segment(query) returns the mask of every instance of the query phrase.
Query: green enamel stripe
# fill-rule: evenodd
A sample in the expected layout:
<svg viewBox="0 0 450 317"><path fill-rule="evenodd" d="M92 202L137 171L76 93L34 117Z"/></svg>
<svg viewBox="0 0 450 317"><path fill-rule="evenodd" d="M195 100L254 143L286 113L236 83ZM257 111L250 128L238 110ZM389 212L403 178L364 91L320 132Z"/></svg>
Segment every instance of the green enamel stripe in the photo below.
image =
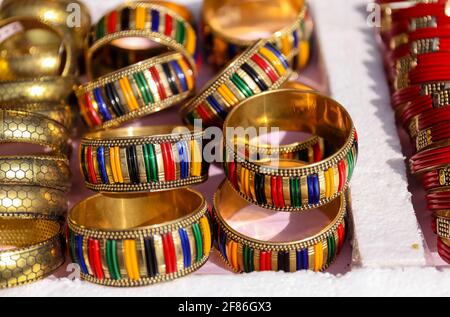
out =
<svg viewBox="0 0 450 317"><path fill-rule="evenodd" d="M187 118L188 123L193 124L194 124L194 122L196 118L193 112L188 113L186 116L186 120Z"/></svg>
<svg viewBox="0 0 450 317"><path fill-rule="evenodd" d="M243 250L242 254L244 267L243 270L245 273L249 273L248 268L248 263L247 259L248 257L247 252L248 254L248 249L245 245L243 248Z"/></svg>
<svg viewBox="0 0 450 317"><path fill-rule="evenodd" d="M348 166L347 180L350 181L353 171L353 158L352 151L349 151L347 158Z"/></svg>
<svg viewBox="0 0 450 317"><path fill-rule="evenodd" d="M105 17L102 17L98 23L97 22L96 33L96 38L97 40L101 38L105 35Z"/></svg>
<svg viewBox="0 0 450 317"><path fill-rule="evenodd" d="M147 105L150 104L150 100L148 94L142 81L142 79L140 75L142 73L136 73L132 75L134 76L133 77L141 94L145 104Z"/></svg>
<svg viewBox="0 0 450 317"><path fill-rule="evenodd" d="M253 272L254 270L254 251L253 249L249 249L247 254L248 256L248 268L249 272Z"/></svg>
<svg viewBox="0 0 450 317"><path fill-rule="evenodd" d="M176 41L181 44L184 44L185 38L185 27L183 22L179 21L177 21L176 32Z"/></svg>
<svg viewBox="0 0 450 317"><path fill-rule="evenodd" d="M192 226L194 236L196 244L196 251L197 255L196 258L196 262L200 262L202 260L203 256L203 244L201 232L199 227L198 223L194 223Z"/></svg>
<svg viewBox="0 0 450 317"><path fill-rule="evenodd" d="M328 249L327 265L331 264L334 258L335 254L335 241L334 236L329 236L327 239Z"/></svg>
<svg viewBox="0 0 450 317"><path fill-rule="evenodd" d="M152 144L145 144L144 146L143 144L144 156L145 163L146 169L147 181L150 182L155 181L153 182L158 182L158 171L155 152Z"/></svg>
<svg viewBox="0 0 450 317"><path fill-rule="evenodd" d="M114 240L107 240L106 243L106 255L107 263L111 278L115 280L117 280L121 278L119 266L118 265L117 256L116 251L117 253L117 245L116 247L117 242Z"/></svg>
<svg viewBox="0 0 450 317"><path fill-rule="evenodd" d="M297 178L291 178L290 181L290 191L292 206L295 207L300 207L300 196L299 179Z"/></svg>
<svg viewBox="0 0 450 317"><path fill-rule="evenodd" d="M141 83L149 101L148 103L155 103L154 98L147 81L144 74L141 72L139 72L138 74L137 72L139 79L140 77Z"/></svg>
<svg viewBox="0 0 450 317"><path fill-rule="evenodd" d="M253 96L253 92L249 89L245 82L236 74L236 73L232 75L231 80L242 93L243 93L245 97L249 98L249 97Z"/></svg>
<svg viewBox="0 0 450 317"><path fill-rule="evenodd" d="M75 234L71 231L69 231L69 235L70 251L71 256L73 264L74 263L78 263L78 259L76 253L76 243L74 235Z"/></svg>

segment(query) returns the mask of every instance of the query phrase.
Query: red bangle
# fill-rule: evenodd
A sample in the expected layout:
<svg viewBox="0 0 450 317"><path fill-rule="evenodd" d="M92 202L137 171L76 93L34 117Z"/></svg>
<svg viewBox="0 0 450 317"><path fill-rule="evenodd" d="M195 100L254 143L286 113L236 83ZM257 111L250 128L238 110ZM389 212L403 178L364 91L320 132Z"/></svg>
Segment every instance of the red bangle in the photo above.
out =
<svg viewBox="0 0 450 317"><path fill-rule="evenodd" d="M398 119L404 127L408 127L411 119L427 110L432 109L433 105L433 101L431 96L426 95L424 96L419 96L415 98L415 100L407 103L403 106L396 109L396 115Z"/></svg>
<svg viewBox="0 0 450 317"><path fill-rule="evenodd" d="M434 148L420 152L414 155L410 159L410 167L413 174L430 171L430 170L439 168L446 165L450 164L450 146L445 146L447 147Z"/></svg>
<svg viewBox="0 0 450 317"><path fill-rule="evenodd" d="M422 183L423 181L423 187L428 191L437 189L437 188L450 186L450 166L446 166L439 169L433 170L425 173L423 176Z"/></svg>
<svg viewBox="0 0 450 317"><path fill-rule="evenodd" d="M450 208L450 188L446 187L448 188L445 188L434 191L431 192L426 195L427 205L427 206L430 211L437 212L444 210L449 210Z"/></svg>
<svg viewBox="0 0 450 317"><path fill-rule="evenodd" d="M422 113L415 118L414 128L418 130L418 131L422 130L427 129L435 125L445 122L450 121L450 109L446 107L442 107L440 108L433 108L429 110Z"/></svg>
<svg viewBox="0 0 450 317"><path fill-rule="evenodd" d="M416 147L417 151L421 151L432 146L436 147L437 146L443 146L449 143L450 133L450 122L442 122L427 129L419 131L416 140Z"/></svg>

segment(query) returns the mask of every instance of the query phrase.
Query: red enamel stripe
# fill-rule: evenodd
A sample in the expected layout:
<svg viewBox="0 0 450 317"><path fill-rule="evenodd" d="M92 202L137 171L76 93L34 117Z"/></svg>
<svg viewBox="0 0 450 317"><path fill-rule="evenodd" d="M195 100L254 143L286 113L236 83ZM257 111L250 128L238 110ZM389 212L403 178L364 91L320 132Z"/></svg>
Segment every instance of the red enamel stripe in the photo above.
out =
<svg viewBox="0 0 450 317"><path fill-rule="evenodd" d="M271 269L271 252L263 251L261 251L260 254L260 271L270 271Z"/></svg>
<svg viewBox="0 0 450 317"><path fill-rule="evenodd" d="M161 82L161 80L158 72L156 68L154 66L149 69L149 70L153 79L155 82L157 86L158 92L160 96L161 100L163 100L167 98L164 87Z"/></svg>
<svg viewBox="0 0 450 317"><path fill-rule="evenodd" d="M238 188L237 176L236 171L236 166L235 162L229 162L228 165L228 176L232 184L235 188Z"/></svg>
<svg viewBox="0 0 450 317"><path fill-rule="evenodd" d="M95 184L97 184L97 179L94 168L94 164L93 160L94 160L93 150L91 146L88 146L86 149L86 158L85 156L87 168L89 174L88 176L90 183Z"/></svg>
<svg viewBox="0 0 450 317"><path fill-rule="evenodd" d="M170 233L168 233L164 235L163 234L162 238L166 268L166 274L174 273L176 270L176 257L174 244L172 236Z"/></svg>
<svg viewBox="0 0 450 317"><path fill-rule="evenodd" d="M322 151L319 143L317 143L313 145L313 150L314 162L318 162L322 160Z"/></svg>
<svg viewBox="0 0 450 317"><path fill-rule="evenodd" d="M169 143L162 143L161 146L163 158L164 166L165 177L165 181L174 181L176 178L175 166L173 153L171 144Z"/></svg>
<svg viewBox="0 0 450 317"><path fill-rule="evenodd" d="M278 79L278 75L275 72L264 59L257 54L256 54L251 57L251 58L269 77L274 84Z"/></svg>
<svg viewBox="0 0 450 317"><path fill-rule="evenodd" d="M426 190L429 190L440 186L439 177L438 171L435 170L424 174L423 179L423 185Z"/></svg>
<svg viewBox="0 0 450 317"><path fill-rule="evenodd" d="M198 114L202 120L203 120L209 123L214 121L214 119L209 113L206 109L207 106L206 105L203 101L202 103L198 105L196 109Z"/></svg>
<svg viewBox="0 0 450 317"><path fill-rule="evenodd" d="M117 17L118 17L117 11L114 11L110 13L108 17L107 28L108 33L112 33L116 32L117 21Z"/></svg>
<svg viewBox="0 0 450 317"><path fill-rule="evenodd" d="M173 19L171 15L167 14L165 16L165 35L167 36L171 36L173 28Z"/></svg>
<svg viewBox="0 0 450 317"><path fill-rule="evenodd" d="M342 191L343 188L346 181L346 169L344 161L340 161L338 164L339 178L339 184L338 191Z"/></svg>
<svg viewBox="0 0 450 317"><path fill-rule="evenodd" d="M344 243L345 237L345 230L343 224L340 224L338 227L338 240L339 238L338 245L338 254L341 251Z"/></svg>
<svg viewBox="0 0 450 317"><path fill-rule="evenodd" d="M283 192L283 181L281 176L277 177L277 197L278 203L280 208L284 208L285 206Z"/></svg>
<svg viewBox="0 0 450 317"><path fill-rule="evenodd" d="M85 96L85 102L87 110L87 115L88 115L90 120L93 124L97 126L102 124L102 121L97 113L94 108L92 102L91 98L89 93L86 93Z"/></svg>
<svg viewBox="0 0 450 317"><path fill-rule="evenodd" d="M271 193L273 204L275 207L279 207L278 197L277 190L277 177L273 176L271 178Z"/></svg>
<svg viewBox="0 0 450 317"><path fill-rule="evenodd" d="M104 279L104 274L102 266L100 251L99 241L94 239L89 239L88 242L88 252L89 260L91 267L92 270L94 274L97 279Z"/></svg>

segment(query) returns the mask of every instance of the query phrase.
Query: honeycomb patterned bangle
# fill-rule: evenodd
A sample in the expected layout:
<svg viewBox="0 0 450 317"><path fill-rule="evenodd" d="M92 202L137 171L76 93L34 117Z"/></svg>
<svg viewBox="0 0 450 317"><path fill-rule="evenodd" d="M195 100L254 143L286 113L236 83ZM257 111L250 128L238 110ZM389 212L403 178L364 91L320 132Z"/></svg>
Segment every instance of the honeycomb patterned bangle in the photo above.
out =
<svg viewBox="0 0 450 317"><path fill-rule="evenodd" d="M443 239L450 239L450 211L448 210L440 210L435 212L436 218L436 231L438 236Z"/></svg>
<svg viewBox="0 0 450 317"><path fill-rule="evenodd" d="M18 104L23 103L27 104L31 103L52 102L60 102L63 100L67 100L73 93L73 87L77 82L77 78L66 76L67 77L58 76L56 77L43 77L36 79L25 79L10 81L6 81L0 82L0 104L10 104L14 103Z"/></svg>
<svg viewBox="0 0 450 317"><path fill-rule="evenodd" d="M80 148L80 156L81 170L85 178L86 186L91 189L103 192L135 192L167 190L200 183L207 179L209 165L203 159L203 131L192 131L185 127L169 126L151 126L153 127L125 128L86 134L81 141Z"/></svg>
<svg viewBox="0 0 450 317"><path fill-rule="evenodd" d="M239 210L248 207L248 203L235 194L229 183L224 182L214 196L214 204L213 213L214 217L213 224L216 246L222 258L233 271L248 273L258 271L276 271L295 272L301 270L323 271L331 265L341 250L347 236L346 223L346 202L344 194L340 194L336 199L321 208L322 212L330 219L329 223L317 233L300 241L286 242L270 242L258 240L240 233L229 224L227 220L233 218Z"/></svg>
<svg viewBox="0 0 450 317"><path fill-rule="evenodd" d="M261 207L278 211L296 212L316 208L333 200L348 187L357 160L358 150L358 141L357 134L350 117L346 110L334 100L314 92L309 92L292 89L283 89L275 91L267 92L251 98L242 103L231 112L225 121L224 130L225 173L233 188L246 200ZM306 161L304 157L289 159L278 157L260 160L258 143L255 151L248 151L245 143L239 142L240 138L235 138L241 128L246 131L250 128L254 128L254 141L266 134L275 127L278 131L304 132L319 136L324 142L324 147ZM275 107L267 107L267 105L278 105Z"/></svg>
<svg viewBox="0 0 450 317"><path fill-rule="evenodd" d="M171 106L185 99L194 91L194 72L181 53L167 53L157 57L146 60L107 75L85 85L80 86L76 91L82 116L91 129L103 129L117 126L127 121L151 114Z"/></svg>
<svg viewBox="0 0 450 317"><path fill-rule="evenodd" d="M0 18L4 19L12 17L17 17L28 16L37 18L61 30L63 30L65 35L70 37L70 40L77 50L83 49L86 37L91 25L91 20L88 8L84 5L82 1L74 0L3 0L0 9ZM79 25L76 27L70 27L67 22L70 20L70 9L75 7L79 10Z"/></svg>
<svg viewBox="0 0 450 317"><path fill-rule="evenodd" d="M8 219L0 218L0 288L6 288L30 283L41 279L52 273L64 263L64 253L62 247L61 227L57 222L41 219Z"/></svg>
<svg viewBox="0 0 450 317"><path fill-rule="evenodd" d="M142 195L99 195L91 197L75 206L69 213L68 224L68 243L73 262L79 264L82 278L88 281L109 286L123 287L148 285L174 279L191 273L206 263L210 251L212 238L206 202L200 193L187 188ZM90 217L84 217L88 210Z"/></svg>
<svg viewBox="0 0 450 317"><path fill-rule="evenodd" d="M13 156L0 156L0 184L9 185L27 185L42 186L60 190L63 191L67 191L70 186L70 172L68 162L65 158L57 158L50 156L25 156L21 157Z"/></svg>
<svg viewBox="0 0 450 317"><path fill-rule="evenodd" d="M74 52L74 48L68 38L58 29L35 17L15 16L0 21L0 33L2 37L0 41L4 47L6 42L13 35L21 33L31 42L37 42L40 40L42 46L47 45L51 46L55 36L62 42L59 47L55 46L54 52L48 59L41 59L37 53L36 58L34 63L20 63L20 56L27 56L32 59L33 55L30 51L36 50L36 46L27 47L23 44L26 48L24 54L19 54L19 50L24 49L14 44L8 45L4 51L3 51L0 80L11 80L21 78L37 77L46 75L61 76L65 76L76 75L78 70ZM48 74L48 70L52 70L56 73ZM40 30L40 33L35 33L36 30ZM34 38L39 35L39 40ZM45 43L46 39L51 43ZM19 58L19 62L14 61ZM50 66L53 62L54 66ZM60 67L56 67L61 63Z"/></svg>
<svg viewBox="0 0 450 317"><path fill-rule="evenodd" d="M195 56L197 42L195 30L177 11L162 3L151 3L143 1L134 1L120 6L102 17L90 32L89 41L89 47L87 53L87 66L88 72L92 70L92 60L94 55L99 49L115 40L126 38L138 37L145 38L168 47L172 50L182 53L187 60L190 68L195 69L194 54Z"/></svg>
<svg viewBox="0 0 450 317"><path fill-rule="evenodd" d="M232 108L241 101L265 91L279 88L290 76L291 72L285 58L282 53L271 44L264 41L259 41L234 60L216 77L209 82L198 95L186 104L181 110L181 115L189 125L194 125L195 119L201 119L204 126L215 126L222 127L224 120Z"/></svg>
<svg viewBox="0 0 450 317"><path fill-rule="evenodd" d="M57 122L40 114L22 111L0 109L0 143L19 143L36 144L44 147L45 152L50 152L56 155L67 155L68 145L68 131L61 125Z"/></svg>
<svg viewBox="0 0 450 317"><path fill-rule="evenodd" d="M20 186L0 185L0 217L31 218L40 218L51 219L59 221L64 219L65 214L67 210L67 203L65 193L60 190L39 186Z"/></svg>
<svg viewBox="0 0 450 317"><path fill-rule="evenodd" d="M205 0L203 7L203 36L205 44L206 61L216 67L222 67L236 56L255 43L256 39L273 37L271 41L286 57L293 69L303 68L309 59L310 51L310 39L312 31L312 20L304 0L289 1L285 0L265 1L261 3L256 3L249 1L237 1L233 2L227 1ZM277 21L272 23L279 27L274 27L269 31L266 26L276 17ZM236 17L232 20L223 16L228 14ZM247 22L248 16L252 16L252 26ZM281 25L280 20L286 21Z"/></svg>

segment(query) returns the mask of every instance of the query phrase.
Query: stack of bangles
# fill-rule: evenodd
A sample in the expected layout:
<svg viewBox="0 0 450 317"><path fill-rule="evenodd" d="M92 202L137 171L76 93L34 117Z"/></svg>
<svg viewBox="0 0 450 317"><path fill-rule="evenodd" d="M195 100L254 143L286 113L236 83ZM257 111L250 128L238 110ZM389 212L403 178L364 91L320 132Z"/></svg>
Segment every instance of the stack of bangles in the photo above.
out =
<svg viewBox="0 0 450 317"><path fill-rule="evenodd" d="M72 132L75 112L69 103L73 98L73 87L77 82L78 64L91 19L87 10L79 1L31 0L4 0L0 6L0 98L0 145L1 149L0 164L0 288L25 284L39 280L54 272L65 260L65 251L63 235L67 209L66 194L71 184L68 158L70 154L69 140ZM67 9L68 4L80 6L80 26L73 29L66 26L70 13Z"/></svg>
<svg viewBox="0 0 450 317"><path fill-rule="evenodd" d="M358 148L356 131L349 115L343 107L333 100L317 93L292 89L280 89L249 98L232 110L224 124L224 167L227 178L214 196L214 230L216 247L224 260L232 270L237 272L276 271L294 272L300 270L323 271L332 263L341 249L346 238L348 225L347 190L357 159ZM262 129L267 133L266 128L275 128L285 132L310 134L317 137L313 142L305 142L306 146L315 148L314 155L309 157L302 155L287 157L279 155L284 145L273 145L273 154L260 156L260 152L267 154L267 144L260 145L254 142L263 136ZM263 224L267 215L267 210L272 210L273 216L288 222L287 233L274 238ZM254 139L239 134L239 130L248 131L255 129ZM327 221L317 222L318 216L325 214ZM241 217L247 220L244 225L236 221ZM306 230L300 230L306 223L310 224ZM297 228L290 232L289 227Z"/></svg>
<svg viewBox="0 0 450 317"><path fill-rule="evenodd" d="M450 263L450 242L448 235L448 227L444 227L448 220L448 211L450 207L450 180L449 176L450 156L450 127L448 120L450 116L449 100L450 83L450 18L446 12L448 4L445 0L437 0L432 2L422 1L396 1L397 5L389 1L378 1L384 6L381 36L384 43L386 68L392 91L392 104L398 122L408 131L415 149L414 153L410 160L411 173L422 176L423 186L427 192L426 197L428 209L434 213L433 219L434 223L433 227L438 235L438 252L444 260Z"/></svg>

